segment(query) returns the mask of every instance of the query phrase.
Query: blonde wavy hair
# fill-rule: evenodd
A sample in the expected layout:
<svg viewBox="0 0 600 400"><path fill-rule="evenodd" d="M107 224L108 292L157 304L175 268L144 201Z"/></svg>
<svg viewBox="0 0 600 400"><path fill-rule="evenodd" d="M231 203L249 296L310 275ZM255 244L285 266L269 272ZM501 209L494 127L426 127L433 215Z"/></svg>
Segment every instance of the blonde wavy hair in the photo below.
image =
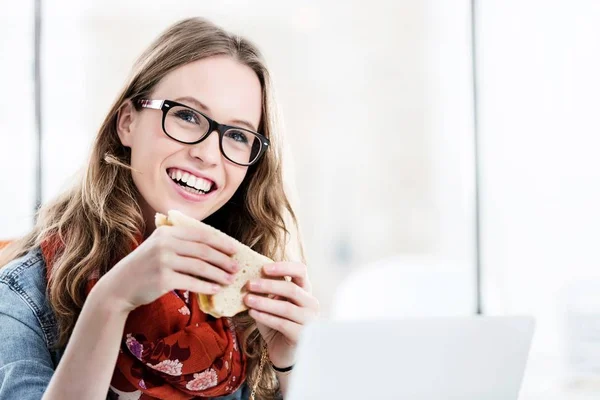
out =
<svg viewBox="0 0 600 400"><path fill-rule="evenodd" d="M262 57L257 48L246 39L231 33L201 18L190 18L177 23L165 31L141 56L135 64L130 79L113 104L96 137L86 169L76 184L40 209L35 226L27 235L11 244L0 252L0 266L38 247L43 241L58 235L65 245L63 251L56 255L52 273L48 283L48 296L59 326L59 347L65 346L72 332L86 297L85 287L88 279L95 270L104 275L116 260L120 260L130 252L132 243L145 231L144 220L138 201L139 194L131 176L130 150L122 145L117 134L117 116L122 103L147 97L162 78L171 71L187 63L217 55L228 55L251 68L259 78L262 88L262 116L259 131L269 138L272 145L259 162L249 168L245 179L230 201L205 221L273 259L285 260L289 246L295 246L303 262L304 256L299 238L292 245L291 232L298 232L297 219L284 190L281 155L281 140L277 136L277 122L270 77ZM251 387L256 382L261 350L265 344L253 320L244 312L236 317L237 326L243 331L243 346L248 358L248 383ZM267 399L275 398L278 387L275 374L270 366L266 366L258 383L257 397Z"/></svg>

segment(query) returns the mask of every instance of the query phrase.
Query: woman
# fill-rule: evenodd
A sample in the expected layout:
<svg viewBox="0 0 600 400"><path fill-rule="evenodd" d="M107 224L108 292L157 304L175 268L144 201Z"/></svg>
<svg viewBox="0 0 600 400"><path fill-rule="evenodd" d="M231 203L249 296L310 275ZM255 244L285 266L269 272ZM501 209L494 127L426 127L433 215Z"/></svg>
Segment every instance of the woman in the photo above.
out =
<svg viewBox="0 0 600 400"><path fill-rule="evenodd" d="M131 79L119 95L99 131L85 173L75 185L41 210L36 226L28 235L1 251L0 272L0 324L3 334L0 343L0 399L105 399L174 399L209 398L241 399L251 397L270 399L285 394L298 337L304 325L318 315L318 302L312 295L304 263L280 262L264 267L267 278L251 282L245 301L250 310L231 319L215 319L200 312L194 293L213 294L232 281L238 267L232 259L232 243L215 241L200 228L154 227L154 213L176 209L214 226L274 260L286 260L290 229L296 229L296 219L284 192L268 70L254 45L202 19L187 19L171 27L146 50L136 64ZM291 283L277 278L292 276Z"/></svg>

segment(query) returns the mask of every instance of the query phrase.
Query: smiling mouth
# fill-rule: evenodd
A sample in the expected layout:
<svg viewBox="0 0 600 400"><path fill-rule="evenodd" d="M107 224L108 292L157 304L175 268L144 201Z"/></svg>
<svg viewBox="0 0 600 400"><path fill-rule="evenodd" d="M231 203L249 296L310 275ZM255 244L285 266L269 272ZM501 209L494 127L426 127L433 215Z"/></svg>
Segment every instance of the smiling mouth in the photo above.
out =
<svg viewBox="0 0 600 400"><path fill-rule="evenodd" d="M206 179L194 176L184 171L173 168L166 171L171 180L181 187L184 190L192 194L208 194L216 189L216 185L212 182Z"/></svg>

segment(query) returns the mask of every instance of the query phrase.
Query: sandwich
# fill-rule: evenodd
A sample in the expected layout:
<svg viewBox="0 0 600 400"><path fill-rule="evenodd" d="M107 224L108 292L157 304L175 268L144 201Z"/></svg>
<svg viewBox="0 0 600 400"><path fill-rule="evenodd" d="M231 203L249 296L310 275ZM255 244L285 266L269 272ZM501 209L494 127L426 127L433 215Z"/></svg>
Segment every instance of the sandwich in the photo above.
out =
<svg viewBox="0 0 600 400"><path fill-rule="evenodd" d="M213 295L197 294L200 308L205 313L211 315L216 318L225 317L231 317L248 309L244 303L243 298L248 292L246 288L246 283L250 280L265 277L263 270L263 266L274 261L256 252L249 247L215 228L188 216L176 210L170 210L167 215L157 213L155 217L155 223L157 227L165 225L195 227L201 227L215 237L222 237L235 243L236 251L232 258L238 262L240 266L240 270L235 274L235 281L231 284L225 287L218 293Z"/></svg>

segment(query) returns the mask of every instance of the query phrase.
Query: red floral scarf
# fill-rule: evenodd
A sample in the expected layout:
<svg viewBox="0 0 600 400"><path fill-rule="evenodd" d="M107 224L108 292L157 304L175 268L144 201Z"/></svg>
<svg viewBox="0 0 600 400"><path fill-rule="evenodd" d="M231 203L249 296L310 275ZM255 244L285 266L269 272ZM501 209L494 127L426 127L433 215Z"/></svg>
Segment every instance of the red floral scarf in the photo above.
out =
<svg viewBox="0 0 600 400"><path fill-rule="evenodd" d="M186 291L172 291L149 304L137 308L130 313L126 322L123 338L110 388L112 397L137 398L144 400L159 399L182 400L223 396L235 392L245 380L246 359L238 343L235 326L230 318L216 319L203 313L199 308L197 297ZM54 257L61 248L57 241L49 240L42 244L42 252L46 262L48 278L51 273ZM98 280L97 274L88 280L87 294Z"/></svg>

